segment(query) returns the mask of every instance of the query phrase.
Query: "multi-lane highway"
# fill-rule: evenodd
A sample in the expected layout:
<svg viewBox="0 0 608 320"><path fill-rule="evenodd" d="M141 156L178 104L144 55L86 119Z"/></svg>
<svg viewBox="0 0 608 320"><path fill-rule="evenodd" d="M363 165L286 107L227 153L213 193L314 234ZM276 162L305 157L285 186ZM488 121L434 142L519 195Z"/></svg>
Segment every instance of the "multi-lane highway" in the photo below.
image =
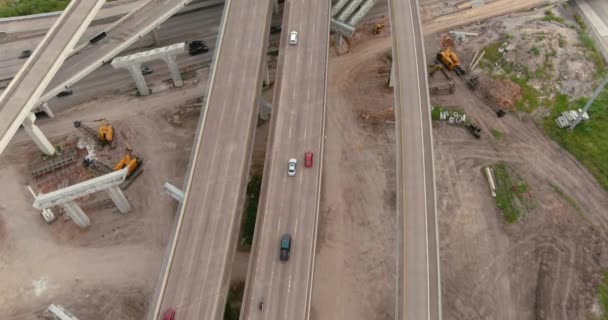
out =
<svg viewBox="0 0 608 320"><path fill-rule="evenodd" d="M160 313L169 308L175 308L180 319L193 319L220 320L223 314L228 287L230 267L234 254L240 223L251 155L252 142L257 121L257 114L262 82L262 66L266 53L271 15L271 0L228 0L225 6L218 45L215 55L205 108L197 134L191 165L187 175L184 203L182 203L167 259L157 292L157 299L152 304L147 319L157 320Z"/></svg>
<svg viewBox="0 0 608 320"><path fill-rule="evenodd" d="M84 0L71 2L20 71L0 97L0 153L2 152L23 121L55 74L104 2L103 0Z"/></svg>
<svg viewBox="0 0 608 320"><path fill-rule="evenodd" d="M441 300L435 190L432 136L425 55L417 0L389 0L389 8L393 42L393 61L395 69L395 81L394 86L396 119L397 155L397 210L399 226L397 261L397 319L441 320Z"/></svg>
<svg viewBox="0 0 608 320"><path fill-rule="evenodd" d="M264 319L268 320L283 319L308 319L314 263L316 234L323 151L327 63L329 39L329 24L330 0L311 0L307 1L285 1L279 61L273 106L272 122L265 167L254 242L248 275L248 281L240 319ZM289 261L283 262L279 260L279 244L281 236L287 233L291 235L292 243ZM295 177L287 176L287 163L289 158L296 158L298 162ZM304 168L304 152L314 153L312 168ZM298 33L298 42L294 45L287 43L291 30ZM264 308L258 309L261 301Z"/></svg>

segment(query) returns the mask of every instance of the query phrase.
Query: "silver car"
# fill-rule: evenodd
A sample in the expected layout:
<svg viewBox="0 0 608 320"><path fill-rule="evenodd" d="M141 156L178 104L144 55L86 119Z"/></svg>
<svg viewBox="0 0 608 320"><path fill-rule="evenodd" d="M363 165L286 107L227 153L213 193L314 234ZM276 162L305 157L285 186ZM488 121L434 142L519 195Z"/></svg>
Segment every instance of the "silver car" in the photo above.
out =
<svg viewBox="0 0 608 320"><path fill-rule="evenodd" d="M288 176L295 176L296 172L296 170L297 160L294 158L290 158L288 162L288 171L287 169Z"/></svg>

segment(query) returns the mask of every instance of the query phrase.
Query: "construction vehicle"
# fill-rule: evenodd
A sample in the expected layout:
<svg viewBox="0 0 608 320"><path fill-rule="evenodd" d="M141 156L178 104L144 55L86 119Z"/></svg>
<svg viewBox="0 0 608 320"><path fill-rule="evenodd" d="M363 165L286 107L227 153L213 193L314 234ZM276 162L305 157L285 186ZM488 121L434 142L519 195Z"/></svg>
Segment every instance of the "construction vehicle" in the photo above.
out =
<svg viewBox="0 0 608 320"><path fill-rule="evenodd" d="M102 146L109 145L113 148L115 147L114 130L113 126L106 121L102 119L103 120L95 120L98 121L103 121L103 123L98 127L97 131L90 127L82 123L82 121L74 121L74 127L89 135L102 145Z"/></svg>
<svg viewBox="0 0 608 320"><path fill-rule="evenodd" d="M127 147L125 154L118 163L114 166L113 170L118 171L128 167L127 178L128 180L140 167L142 161L139 158L133 151L133 150Z"/></svg>
<svg viewBox="0 0 608 320"><path fill-rule="evenodd" d="M460 66L460 61L453 48L454 44L453 39L448 36L444 36L442 43L442 49L437 54L437 60L443 64L447 69L452 70L459 76L465 75L466 73Z"/></svg>
<svg viewBox="0 0 608 320"><path fill-rule="evenodd" d="M384 29L385 25L383 23L379 23L375 25L373 29L373 34L378 34Z"/></svg>

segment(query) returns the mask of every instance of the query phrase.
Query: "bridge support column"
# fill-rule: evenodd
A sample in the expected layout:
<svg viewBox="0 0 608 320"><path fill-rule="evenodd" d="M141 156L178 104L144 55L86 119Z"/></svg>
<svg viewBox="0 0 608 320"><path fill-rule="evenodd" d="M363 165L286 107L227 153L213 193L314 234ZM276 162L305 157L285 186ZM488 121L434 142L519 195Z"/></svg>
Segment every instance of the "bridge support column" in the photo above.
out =
<svg viewBox="0 0 608 320"><path fill-rule="evenodd" d="M131 209L131 207L128 200L125 196L121 189L117 186L115 186L107 189L107 191L110 197L120 212L124 214L129 212Z"/></svg>
<svg viewBox="0 0 608 320"><path fill-rule="evenodd" d="M26 132L31 138L42 152L48 155L52 155L55 154L55 148L45 136L39 128L35 123L36 117L33 113L29 113L22 124Z"/></svg>
<svg viewBox="0 0 608 320"><path fill-rule="evenodd" d="M175 55L167 55L163 60L166 62L170 71L173 82L175 87L182 87L183 83L180 71L175 59L176 59Z"/></svg>
<svg viewBox="0 0 608 320"><path fill-rule="evenodd" d="M260 104L259 115L261 119L265 121L269 119L271 114L272 109L272 105L263 98L260 98Z"/></svg>
<svg viewBox="0 0 608 320"><path fill-rule="evenodd" d="M340 47L342 45L343 39L343 35L339 32L337 32L334 34L335 38L335 45L336 47Z"/></svg>
<svg viewBox="0 0 608 320"><path fill-rule="evenodd" d="M268 56L266 55L263 61L263 85L268 86L270 85L270 80L268 64Z"/></svg>
<svg viewBox="0 0 608 320"><path fill-rule="evenodd" d="M159 31L160 27L156 27L158 28L153 29L151 35L152 33L152 36L154 43L156 46L160 46L160 39L158 33L158 29Z"/></svg>
<svg viewBox="0 0 608 320"><path fill-rule="evenodd" d="M63 207L68 216L79 226L82 228L87 228L90 224L90 220L88 217L76 202L70 201L62 204Z"/></svg>
<svg viewBox="0 0 608 320"><path fill-rule="evenodd" d="M141 66L139 63L131 62L127 67L133 78L135 82L139 92L141 96L145 96L150 94L150 92L144 77L141 71Z"/></svg>
<svg viewBox="0 0 608 320"><path fill-rule="evenodd" d="M45 102L41 104L40 108L46 113L48 117L53 118L54 118L54 114L48 105L48 104L49 103Z"/></svg>

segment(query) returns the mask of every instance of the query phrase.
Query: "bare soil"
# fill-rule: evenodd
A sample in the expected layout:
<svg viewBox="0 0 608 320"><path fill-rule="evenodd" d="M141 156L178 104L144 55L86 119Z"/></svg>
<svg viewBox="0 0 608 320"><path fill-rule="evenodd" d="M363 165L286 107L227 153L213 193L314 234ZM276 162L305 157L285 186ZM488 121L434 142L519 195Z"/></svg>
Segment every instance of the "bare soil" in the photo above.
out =
<svg viewBox="0 0 608 320"><path fill-rule="evenodd" d="M608 267L607 234L608 195L578 161L543 134L530 115L515 113L499 118L460 82L456 78L456 94L431 98L433 103L461 109L482 128L482 137L478 141L462 128L434 122L434 136L444 319L586 319L597 312L596 289L604 270ZM392 105L392 92L385 88L389 65L385 55L392 44L386 34L363 36L352 42L348 52L331 58L328 86L327 136L312 311L313 319L392 319L394 315L394 249L395 232L394 129L390 121L361 118L361 113L372 114L385 110ZM506 223L490 194L488 185L481 171L483 167L501 161L505 162L528 183L534 207L528 214L515 224ZM439 43L427 38L427 61L433 61ZM491 129L499 130L503 136L499 141L490 134ZM430 85L444 77L436 75ZM574 207L566 198L574 199Z"/></svg>

